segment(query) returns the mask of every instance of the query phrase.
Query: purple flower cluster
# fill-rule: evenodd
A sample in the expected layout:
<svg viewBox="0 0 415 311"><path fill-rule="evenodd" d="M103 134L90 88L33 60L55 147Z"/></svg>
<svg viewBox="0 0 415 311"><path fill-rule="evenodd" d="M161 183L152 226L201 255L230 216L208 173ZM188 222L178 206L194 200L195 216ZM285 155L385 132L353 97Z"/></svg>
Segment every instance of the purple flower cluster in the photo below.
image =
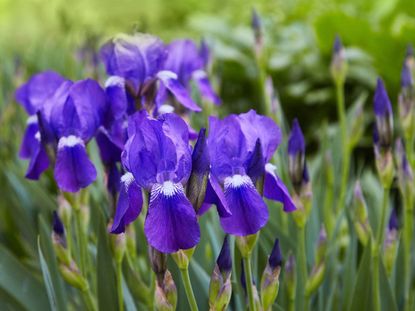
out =
<svg viewBox="0 0 415 311"><path fill-rule="evenodd" d="M216 204L222 228L226 233L242 236L256 233L266 224L269 216L267 206L263 197L283 203L285 211L294 211L295 207L287 189L275 172L275 167L270 162L281 140L281 130L270 118L258 115L253 111L239 115L231 115L221 120L215 117L209 119L209 134L206 139L204 128L200 132L196 144L192 147L190 139L195 136L191 128L177 113L202 110L188 93L192 82L198 87L201 97L217 105L221 101L212 88L205 70L208 66L209 54L205 44L199 49L191 40L178 40L166 45L157 37L143 34L121 35L107 42L101 49L100 54L109 77L103 89L96 81L89 79L73 82L49 70L34 76L16 91L16 100L23 105L29 115L27 128L19 156L30 160L26 177L36 180L49 166L53 166L55 179L61 191L76 192L89 185L96 179L97 171L89 158L86 146L91 139L96 139L106 172L108 190L117 201L111 233L121 233L140 214L143 203L143 190L148 194L148 208L144 228L149 245L162 252L169 253L194 247L200 240L199 218L212 204Z"/></svg>

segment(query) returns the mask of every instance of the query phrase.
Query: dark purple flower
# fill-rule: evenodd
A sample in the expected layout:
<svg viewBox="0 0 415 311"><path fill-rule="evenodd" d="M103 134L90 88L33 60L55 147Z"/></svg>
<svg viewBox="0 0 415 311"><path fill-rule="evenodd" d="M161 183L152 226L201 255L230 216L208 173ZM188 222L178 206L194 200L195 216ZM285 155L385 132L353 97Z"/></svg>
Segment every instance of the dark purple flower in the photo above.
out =
<svg viewBox="0 0 415 311"><path fill-rule="evenodd" d="M297 119L294 119L293 122L291 132L288 141L288 151L289 155L293 155L294 156L300 153L304 154L305 150L305 142L303 134L301 128Z"/></svg>
<svg viewBox="0 0 415 311"><path fill-rule="evenodd" d="M202 39L200 43L199 54L199 55L202 60L202 61L204 68L208 67L211 61L211 55L208 43L207 42L205 39Z"/></svg>
<svg viewBox="0 0 415 311"><path fill-rule="evenodd" d="M129 121L128 131L129 137L122 155L123 165L132 175L136 183L150 193L148 213L146 218L144 230L149 244L161 252L168 253L176 252L180 249L187 249L196 245L200 238L200 231L195 211L185 194L184 187L190 176L192 165L191 149L189 143L189 134L187 125L181 118L173 114L164 114L157 119L150 118L145 111L140 111L132 116Z"/></svg>
<svg viewBox="0 0 415 311"><path fill-rule="evenodd" d="M117 76L125 79L125 84L131 88L134 97L150 98L154 97L154 89L156 80L161 83L159 91L164 93L168 91L185 107L194 111L199 111L201 110L192 99L185 88L179 81L178 73L166 70L165 64L168 52L167 48L159 38L146 34L137 33L133 35L119 35L109 41L102 47L100 52L101 58L105 65L107 73L112 76Z"/></svg>
<svg viewBox="0 0 415 311"><path fill-rule="evenodd" d="M391 146L393 137L393 119L392 108L391 103L383 82L380 78L378 78L377 85L375 92L374 99L374 105L375 121L376 121L374 133L374 140L375 144L383 148L388 148Z"/></svg>
<svg viewBox="0 0 415 311"><path fill-rule="evenodd" d="M272 250L270 255L268 259L268 262L271 268L272 267L274 269L277 267L282 265L282 258L281 251L279 245L279 239L276 239Z"/></svg>
<svg viewBox="0 0 415 311"><path fill-rule="evenodd" d="M232 260L229 243L228 239L228 235L226 235L224 239L222 247L216 262L218 266L221 273L229 273L232 269Z"/></svg>
<svg viewBox="0 0 415 311"><path fill-rule="evenodd" d="M251 18L251 25L252 29L256 32L260 32L262 27L262 23L261 18L257 11L254 9L252 9Z"/></svg>
<svg viewBox="0 0 415 311"><path fill-rule="evenodd" d="M205 202L217 205L222 226L227 233L243 236L256 233L265 225L268 219L268 209L263 199L257 190L253 181L259 178L250 168L255 167L251 159L254 158L265 165L262 169L265 174L264 179L264 193L265 197L283 202L285 210L293 210L295 207L285 187L273 171L264 164L269 162L281 140L281 133L279 127L268 117L258 115L252 110L247 113L239 115L231 115L222 120L213 117L209 118L209 131L208 141L211 163L211 173L208 187ZM262 154L262 159L257 155ZM227 210L231 213L223 213Z"/></svg>
<svg viewBox="0 0 415 311"><path fill-rule="evenodd" d="M202 97L216 104L220 104L220 99L213 90L211 86L206 72L205 71L205 64L206 60L201 55L196 45L193 41L188 39L184 40L176 40L172 42L167 46L168 52L168 56L164 65L164 69L173 72L177 74L177 78L183 86L190 88L190 81L193 80L196 84ZM166 92L159 94L158 102L162 102L165 98Z"/></svg>

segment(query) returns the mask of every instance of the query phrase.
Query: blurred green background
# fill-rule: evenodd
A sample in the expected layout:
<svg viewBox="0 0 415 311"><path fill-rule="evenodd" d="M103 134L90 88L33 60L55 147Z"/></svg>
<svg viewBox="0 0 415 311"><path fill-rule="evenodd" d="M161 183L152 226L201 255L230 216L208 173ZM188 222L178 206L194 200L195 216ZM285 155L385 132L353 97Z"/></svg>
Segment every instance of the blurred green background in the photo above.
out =
<svg viewBox="0 0 415 311"><path fill-rule="evenodd" d="M372 111L372 92L378 75L384 79L396 112L396 100L400 85L400 72L407 44L415 43L415 0L358 0L348 1L326 0L245 0L177 0L173 1L161 0L71 0L0 0L0 258L4 259L0 268L0 310L6 310L15 302L27 298L25 292L19 292L20 280L28 277L27 283L37 287L40 278L36 239L39 229L38 215L40 210L46 218L56 206L55 197L49 194L56 191L51 178L43 177L38 184L23 179L27 163L19 160L17 154L26 119L25 111L13 101L13 91L31 75L42 70L53 69L72 79L80 79L91 75L89 64L79 58L79 50L86 47L96 49L108 38L119 32L143 31L158 35L167 42L175 38L189 37L198 40L206 38L212 49L214 60L212 71L213 79L224 102L219 114L244 111L258 106L257 72L253 54L254 39L250 25L251 11L254 7L263 18L266 50L268 57L267 69L272 78L288 123L297 116L305 132L310 156L317 153L322 143L322 124L332 125L337 120L334 90L329 70L332 44L337 33L346 47L349 70L346 86L346 106L349 107L359 99L365 99L365 110ZM372 164L371 128L367 126L365 138L361 141L356 155ZM93 188L93 205L102 199L102 175ZM274 232L267 231L261 253L265 256L275 236ZM15 280L4 271L13 266L20 274ZM9 265L4 260L10 252L14 254ZM290 242L282 237L283 248L287 248ZM316 165L313 174L318 176L320 164ZM314 226L314 233L310 239L318 235L318 226ZM33 280L28 272L36 272ZM366 125L372 121L368 116ZM376 194L376 185L372 192Z"/></svg>

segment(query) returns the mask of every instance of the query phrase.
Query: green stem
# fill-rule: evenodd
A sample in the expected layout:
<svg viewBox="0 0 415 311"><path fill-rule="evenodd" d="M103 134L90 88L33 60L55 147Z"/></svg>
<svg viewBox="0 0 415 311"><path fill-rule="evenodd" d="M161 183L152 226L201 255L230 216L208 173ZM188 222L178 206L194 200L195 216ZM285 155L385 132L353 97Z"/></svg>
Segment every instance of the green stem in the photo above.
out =
<svg viewBox="0 0 415 311"><path fill-rule="evenodd" d="M190 305L190 310L192 311L196 311L199 309L198 308L195 297L193 291L189 275L189 272L187 268L185 269L180 269L182 280L185 287L185 290L189 305Z"/></svg>
<svg viewBox="0 0 415 311"><path fill-rule="evenodd" d="M119 311L123 311L124 309L123 291L122 284L122 259L121 261L117 261L116 266L116 273L117 285L118 303Z"/></svg>
<svg viewBox="0 0 415 311"><path fill-rule="evenodd" d="M336 83L337 106L338 114L340 125L342 148L342 169L340 190L339 199L339 205L337 208L338 210L344 207L346 204L345 200L347 188L347 182L349 173L350 157L350 149L349 142L347 136L347 123L345 107L344 98L344 83Z"/></svg>
<svg viewBox="0 0 415 311"><path fill-rule="evenodd" d="M78 207L74 208L75 216L75 224L77 237L78 241L80 266L80 269L83 276L86 277L87 266L86 255L87 251L86 232L84 232L82 222L82 215L81 210L79 206Z"/></svg>
<svg viewBox="0 0 415 311"><path fill-rule="evenodd" d="M243 263L246 281L246 287L248 295L249 305L249 310L252 311L256 311L256 307L253 290L252 274L251 263L251 259L249 255L248 257L244 258L243 259Z"/></svg>
<svg viewBox="0 0 415 311"><path fill-rule="evenodd" d="M380 223L379 223L377 232L376 243L373 248L372 258L373 260L373 303L374 311L381 311L380 298L380 292L379 275L380 253L383 247L384 237L384 230L386 223L389 199L389 189L384 188Z"/></svg>
<svg viewBox="0 0 415 311"><path fill-rule="evenodd" d="M298 270L297 277L296 302L297 306L296 310L299 311L308 310L308 305L305 293L305 289L308 276L307 271L306 251L305 244L305 227L300 227L298 231L297 258L298 263L297 272Z"/></svg>
<svg viewBox="0 0 415 311"><path fill-rule="evenodd" d="M96 301L95 301L93 296L92 295L90 290L89 287L87 289L83 291L83 297L88 310L91 311L96 311L97 309Z"/></svg>

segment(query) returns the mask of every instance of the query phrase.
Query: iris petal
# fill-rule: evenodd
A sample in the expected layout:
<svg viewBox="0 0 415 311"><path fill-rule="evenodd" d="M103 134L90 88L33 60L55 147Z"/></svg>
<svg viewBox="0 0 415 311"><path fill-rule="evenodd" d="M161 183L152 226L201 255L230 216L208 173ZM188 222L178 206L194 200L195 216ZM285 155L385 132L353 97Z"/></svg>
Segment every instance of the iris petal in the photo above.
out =
<svg viewBox="0 0 415 311"><path fill-rule="evenodd" d="M254 186L250 178L246 175L234 175L225 181L225 198L232 214L231 216L220 219L224 231L228 233L240 236L244 236L257 233L267 222L269 217L268 208Z"/></svg>
<svg viewBox="0 0 415 311"><path fill-rule="evenodd" d="M200 231L195 211L189 201L185 196L182 184L175 184L168 181L161 184L155 184L152 188L148 213L145 223L145 233L149 244L161 252L166 253L176 252L180 249L189 249L196 245L200 239Z"/></svg>
<svg viewBox="0 0 415 311"><path fill-rule="evenodd" d="M136 183L131 173L126 173L121 179L121 188L116 211L113 224L111 229L111 233L121 233L125 231L125 227L136 219L141 211L143 201L141 189Z"/></svg>
<svg viewBox="0 0 415 311"><path fill-rule="evenodd" d="M221 101L217 94L214 91L211 85L207 75L203 70L198 70L193 73L193 78L196 83L200 93L202 97L210 101L216 105L220 105Z"/></svg>
<svg viewBox="0 0 415 311"><path fill-rule="evenodd" d="M280 202L283 204L283 208L285 212L291 212L296 210L296 207L290 195L288 190L285 185L279 177L274 173L273 168L272 169L268 163L267 165L264 182L264 195L266 198Z"/></svg>
<svg viewBox="0 0 415 311"><path fill-rule="evenodd" d="M75 138L71 137L60 138L58 149L54 175L60 189L69 192L76 192L92 183L96 178L97 173L95 167L88 157L84 144L79 141L74 142ZM66 143L62 143L64 138L67 138Z"/></svg>
<svg viewBox="0 0 415 311"><path fill-rule="evenodd" d="M27 171L25 177L32 180L38 180L42 172L46 170L49 166L49 159L45 149L43 145L37 139L37 144L34 148L33 150L33 154L31 156L31 160Z"/></svg>

